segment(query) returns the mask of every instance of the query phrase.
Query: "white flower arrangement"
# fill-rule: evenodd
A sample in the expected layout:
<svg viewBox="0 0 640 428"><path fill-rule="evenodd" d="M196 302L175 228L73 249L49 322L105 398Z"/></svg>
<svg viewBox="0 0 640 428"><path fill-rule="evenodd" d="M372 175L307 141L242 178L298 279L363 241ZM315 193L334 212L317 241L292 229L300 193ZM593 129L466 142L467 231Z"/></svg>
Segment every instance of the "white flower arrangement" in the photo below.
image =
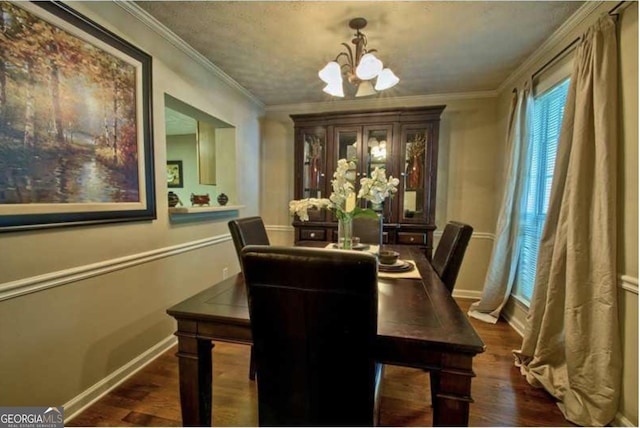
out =
<svg viewBox="0 0 640 428"><path fill-rule="evenodd" d="M289 204L289 209L292 214L296 214L303 221L309 221L308 208L325 208L335 210L339 220L350 219L358 217L366 217L377 218L376 212L369 208L360 208L357 203L350 211L346 210L347 201L355 194L354 184L347 179L347 172L356 168L356 164L345 159L339 159L338 165L331 182L333 191L329 198L311 198L300 200L292 200ZM357 194L356 198L370 201L374 204L381 204L386 198L391 197L396 193L399 180L391 176L387 179L385 171L376 167L369 178L361 178L360 183L360 188Z"/></svg>

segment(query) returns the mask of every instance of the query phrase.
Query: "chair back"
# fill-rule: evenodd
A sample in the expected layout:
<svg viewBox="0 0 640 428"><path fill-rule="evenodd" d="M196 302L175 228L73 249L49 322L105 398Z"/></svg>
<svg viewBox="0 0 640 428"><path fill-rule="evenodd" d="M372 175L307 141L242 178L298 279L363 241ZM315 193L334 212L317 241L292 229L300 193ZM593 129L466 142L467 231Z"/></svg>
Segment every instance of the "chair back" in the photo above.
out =
<svg viewBox="0 0 640 428"><path fill-rule="evenodd" d="M234 244L240 265L241 270L244 271L241 255L241 252L244 247L248 245L270 245L269 239L262 219L258 216L250 217L235 219L228 222L228 225Z"/></svg>
<svg viewBox="0 0 640 428"><path fill-rule="evenodd" d="M469 225L458 222L452 221L446 225L432 260L432 266L447 288L452 292L464 257L465 252L474 229Z"/></svg>
<svg viewBox="0 0 640 428"><path fill-rule="evenodd" d="M242 252L249 303L251 325L258 375L259 425L302 426L364 426L374 424L375 364L372 351L377 331L377 278L375 257L369 254L297 247L259 246L248 246Z"/></svg>
<svg viewBox="0 0 640 428"><path fill-rule="evenodd" d="M353 219L353 237L360 237L360 242L364 244L382 245L383 229L383 217L379 214L377 219L362 217Z"/></svg>

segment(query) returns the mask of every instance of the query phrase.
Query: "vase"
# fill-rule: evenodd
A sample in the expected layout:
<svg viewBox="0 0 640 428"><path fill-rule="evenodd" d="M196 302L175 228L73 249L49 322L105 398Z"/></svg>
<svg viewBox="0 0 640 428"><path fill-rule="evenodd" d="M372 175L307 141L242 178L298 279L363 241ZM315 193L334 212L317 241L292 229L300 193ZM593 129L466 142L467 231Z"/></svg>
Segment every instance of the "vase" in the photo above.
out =
<svg viewBox="0 0 640 428"><path fill-rule="evenodd" d="M346 250L352 250L353 226L353 218L350 216L344 216L338 219L338 248Z"/></svg>
<svg viewBox="0 0 640 428"><path fill-rule="evenodd" d="M221 207L227 204L228 200L229 200L227 195L223 193L222 193L218 195L217 200L217 201Z"/></svg>
<svg viewBox="0 0 640 428"><path fill-rule="evenodd" d="M178 196L178 195L171 191L169 191L168 194L168 201L169 207L175 207L179 204L182 205L182 204Z"/></svg>

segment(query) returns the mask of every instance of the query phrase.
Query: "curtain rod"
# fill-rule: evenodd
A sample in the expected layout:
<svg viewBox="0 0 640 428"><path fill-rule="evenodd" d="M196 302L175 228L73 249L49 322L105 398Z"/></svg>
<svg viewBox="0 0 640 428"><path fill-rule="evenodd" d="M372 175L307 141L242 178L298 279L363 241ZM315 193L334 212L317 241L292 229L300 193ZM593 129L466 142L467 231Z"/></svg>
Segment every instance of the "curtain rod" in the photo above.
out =
<svg viewBox="0 0 640 428"><path fill-rule="evenodd" d="M581 37L579 37L574 40L567 46L559 52L542 66L538 70L532 74L532 79L533 79L542 72L547 69L547 68L573 50L581 39Z"/></svg>
<svg viewBox="0 0 640 428"><path fill-rule="evenodd" d="M621 1L608 12L609 15L617 15L628 6L629 6L630 2L628 1L622 0L624 1ZM624 7L621 6L625 5L624 6Z"/></svg>
<svg viewBox="0 0 640 428"><path fill-rule="evenodd" d="M575 48L577 44L581 39L581 37L579 37L574 40L567 46L542 66L535 72L533 73L531 78L533 79L550 66L565 55L571 52ZM608 14L612 16L619 16L621 12L633 2L627 0L623 0L616 4L613 8L609 10Z"/></svg>

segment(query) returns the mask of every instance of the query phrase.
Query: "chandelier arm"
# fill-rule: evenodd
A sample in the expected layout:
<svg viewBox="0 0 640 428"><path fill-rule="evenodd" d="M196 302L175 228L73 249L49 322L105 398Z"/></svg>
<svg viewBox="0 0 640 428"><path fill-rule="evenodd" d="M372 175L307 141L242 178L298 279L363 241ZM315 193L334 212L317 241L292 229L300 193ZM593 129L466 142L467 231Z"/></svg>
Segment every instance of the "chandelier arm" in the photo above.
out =
<svg viewBox="0 0 640 428"><path fill-rule="evenodd" d="M346 47L347 51L348 52L342 52L341 55L343 54L348 57L347 58L350 66L353 68L355 64L354 60L353 51L351 47L346 43L342 43L342 45Z"/></svg>
<svg viewBox="0 0 640 428"><path fill-rule="evenodd" d="M341 52L341 53L337 55L334 61L339 63L339 61L338 61L341 57L345 57L347 62L349 62L352 60L347 52Z"/></svg>
<svg viewBox="0 0 640 428"><path fill-rule="evenodd" d="M366 50L365 48L367 43L366 40L366 36L358 31L355 37L351 42L355 44L356 48L354 67L356 67L360 61L361 57L362 57Z"/></svg>

